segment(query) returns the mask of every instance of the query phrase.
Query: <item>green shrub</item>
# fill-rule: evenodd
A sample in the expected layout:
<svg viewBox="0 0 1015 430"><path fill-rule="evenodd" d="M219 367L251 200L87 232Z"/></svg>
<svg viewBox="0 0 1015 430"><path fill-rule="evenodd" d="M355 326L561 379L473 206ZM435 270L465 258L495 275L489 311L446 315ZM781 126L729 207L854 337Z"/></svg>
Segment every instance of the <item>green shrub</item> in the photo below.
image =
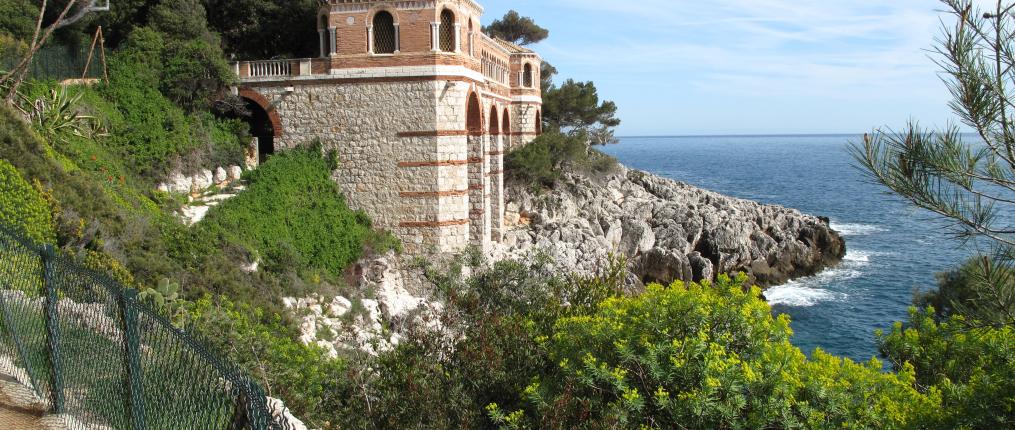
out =
<svg viewBox="0 0 1015 430"><path fill-rule="evenodd" d="M30 38L34 32L36 19L39 13L39 8L30 1L22 0L0 0L0 34L6 34L14 37L15 39L26 40Z"/></svg>
<svg viewBox="0 0 1015 430"><path fill-rule="evenodd" d="M206 297L195 302L183 303L180 308L187 328L200 333L209 345L224 354L265 388L269 396L283 399L295 415L313 425L321 425L343 400L342 393L347 384L346 365L342 360L330 358L324 350L318 347L304 345L297 340L292 329L284 323L282 318L246 304L238 303L223 297L216 300Z"/></svg>
<svg viewBox="0 0 1015 430"><path fill-rule="evenodd" d="M505 428L694 428L701 429L726 428L916 428L934 416L941 395L932 390L926 396L912 387L913 369L901 368L899 374L883 373L878 362L862 365L817 352L811 361L790 343L789 319L785 316L773 317L769 306L760 299L760 289L744 292L742 276L734 280L724 276L714 285L676 283L669 287L653 285L641 296L607 299L594 314L561 318L549 335L538 340L547 347L554 369L548 374L534 376L530 385L519 395L528 400L528 408L509 414L496 404L489 407L490 415Z"/></svg>
<svg viewBox="0 0 1015 430"><path fill-rule="evenodd" d="M34 241L42 243L52 243L56 240L50 208L39 192L28 183L8 161L0 159L0 225L8 227L15 231L26 235Z"/></svg>
<svg viewBox="0 0 1015 430"><path fill-rule="evenodd" d="M931 308L922 311L912 307L908 324L897 323L888 334L877 332L880 351L896 369L915 368L915 385L923 390L935 390L943 393L943 408L945 420L940 428L986 429L1012 428L1015 424L1015 328L1009 326L999 327L970 327L971 322L959 314L937 322L941 317Z"/></svg>
<svg viewBox="0 0 1015 430"><path fill-rule="evenodd" d="M331 178L332 168L328 160L322 157L318 148L292 150L273 156L259 168L248 175L249 184L246 191L211 210L200 226L208 234L231 242L243 244L263 255L268 269L280 273L286 273L296 268L306 268L339 277L345 268L362 256L364 244L388 244L389 239L371 229L371 222L365 213L349 210L337 185Z"/></svg>
<svg viewBox="0 0 1015 430"><path fill-rule="evenodd" d="M996 326L1015 326L1015 267L1012 267L1012 261L1003 258L995 259L983 257L974 257L955 270L938 274L938 288L932 291L915 294L914 303L917 308L933 307L936 317L941 320L960 315L966 320L975 324L992 324Z"/></svg>
<svg viewBox="0 0 1015 430"><path fill-rule="evenodd" d="M535 189L553 187L566 171L587 175L600 175L609 173L615 170L617 166L616 160L590 147L583 135L571 136L557 132L547 132L526 145L514 150L505 157L506 174L511 178Z"/></svg>

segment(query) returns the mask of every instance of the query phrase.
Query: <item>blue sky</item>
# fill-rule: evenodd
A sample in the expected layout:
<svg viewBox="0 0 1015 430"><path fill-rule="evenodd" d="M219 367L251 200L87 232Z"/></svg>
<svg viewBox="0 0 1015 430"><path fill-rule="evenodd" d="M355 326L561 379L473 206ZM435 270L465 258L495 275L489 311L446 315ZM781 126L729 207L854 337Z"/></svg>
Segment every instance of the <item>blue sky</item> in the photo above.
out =
<svg viewBox="0 0 1015 430"><path fill-rule="evenodd" d="M928 0L478 0L486 8L484 25L513 8L551 30L551 38L533 47L560 70L558 81L564 78L595 81L602 97L618 102L623 123L618 135L766 134L795 133L860 133L878 126L902 127L911 117L928 126L944 126L954 118L947 106L949 96L927 51L940 33L940 2Z"/></svg>

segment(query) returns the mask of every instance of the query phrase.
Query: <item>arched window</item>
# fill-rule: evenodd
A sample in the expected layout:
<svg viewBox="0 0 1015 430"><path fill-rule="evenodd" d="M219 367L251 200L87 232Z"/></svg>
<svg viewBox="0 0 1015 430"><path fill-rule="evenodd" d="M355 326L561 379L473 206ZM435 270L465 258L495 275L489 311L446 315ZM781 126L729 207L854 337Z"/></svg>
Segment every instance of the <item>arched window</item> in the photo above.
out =
<svg viewBox="0 0 1015 430"><path fill-rule="evenodd" d="M492 105L490 115L490 123L489 130L491 135L496 135L500 134L500 124L497 107Z"/></svg>
<svg viewBox="0 0 1015 430"><path fill-rule="evenodd" d="M469 21L468 35L469 55L471 56L475 56L474 43L475 36L474 31L474 26L471 18L467 21Z"/></svg>
<svg viewBox="0 0 1015 430"><path fill-rule="evenodd" d="M328 18L327 15L321 15L319 19L319 26L320 52L322 57L326 57L334 53L333 38L334 37L333 30L329 28Z"/></svg>
<svg viewBox="0 0 1015 430"><path fill-rule="evenodd" d="M397 33L393 15L386 11L378 11L374 17L372 30L373 34L373 53L380 54L394 54L397 50Z"/></svg>
<svg viewBox="0 0 1015 430"><path fill-rule="evenodd" d="M456 38L457 38L454 13L447 9L445 9L441 12L440 21L440 50L447 52L452 52L456 51Z"/></svg>
<svg viewBox="0 0 1015 430"><path fill-rule="evenodd" d="M531 64L527 63L524 65L523 78L523 86L529 88L533 87L533 69Z"/></svg>
<svg viewBox="0 0 1015 430"><path fill-rule="evenodd" d="M537 136L542 134L542 125L543 120L541 115L541 111L537 110L535 120L535 126Z"/></svg>
<svg viewBox="0 0 1015 430"><path fill-rule="evenodd" d="M474 92L469 97L467 104L467 129L470 135L477 135L482 134L482 129L483 127L481 115L481 108L478 97Z"/></svg>
<svg viewBox="0 0 1015 430"><path fill-rule="evenodd" d="M510 115L509 111L505 108L503 115L503 125L501 129L503 134L510 135L511 131Z"/></svg>

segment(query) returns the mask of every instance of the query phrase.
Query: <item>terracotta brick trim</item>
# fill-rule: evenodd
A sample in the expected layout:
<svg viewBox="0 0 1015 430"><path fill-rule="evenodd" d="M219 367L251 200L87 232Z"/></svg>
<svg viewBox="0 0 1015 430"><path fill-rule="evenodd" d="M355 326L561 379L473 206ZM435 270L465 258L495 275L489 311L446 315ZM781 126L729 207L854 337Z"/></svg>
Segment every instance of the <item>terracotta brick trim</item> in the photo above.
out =
<svg viewBox="0 0 1015 430"><path fill-rule="evenodd" d="M449 197L464 196L468 195L469 190L451 190L449 191L425 192L401 192L400 196L404 198L419 198L442 197Z"/></svg>
<svg viewBox="0 0 1015 430"><path fill-rule="evenodd" d="M405 228L437 228L444 227L468 225L470 222L467 218L462 220L438 221L415 221L401 222L398 226Z"/></svg>
<svg viewBox="0 0 1015 430"><path fill-rule="evenodd" d="M513 132L509 134L512 136L539 136L540 134L541 133L531 132Z"/></svg>
<svg viewBox="0 0 1015 430"><path fill-rule="evenodd" d="M283 127L279 116L275 108L268 99L250 87L241 87L238 91L238 96L248 99L262 108L267 114L274 130L274 137L277 138L281 137L283 133Z"/></svg>
<svg viewBox="0 0 1015 430"><path fill-rule="evenodd" d="M445 161L402 161L398 162L398 167L403 168L430 167L464 166L469 164L469 160L447 160Z"/></svg>
<svg viewBox="0 0 1015 430"><path fill-rule="evenodd" d="M481 164L485 161L485 157L471 157L467 160L469 164Z"/></svg>
<svg viewBox="0 0 1015 430"><path fill-rule="evenodd" d="M469 190L484 190L484 186L481 184L477 185L471 185L469 186Z"/></svg>
<svg viewBox="0 0 1015 430"><path fill-rule="evenodd" d="M465 136L469 135L469 130L428 130L426 131L409 131L397 133L397 136L402 138L411 137L434 137L457 136Z"/></svg>

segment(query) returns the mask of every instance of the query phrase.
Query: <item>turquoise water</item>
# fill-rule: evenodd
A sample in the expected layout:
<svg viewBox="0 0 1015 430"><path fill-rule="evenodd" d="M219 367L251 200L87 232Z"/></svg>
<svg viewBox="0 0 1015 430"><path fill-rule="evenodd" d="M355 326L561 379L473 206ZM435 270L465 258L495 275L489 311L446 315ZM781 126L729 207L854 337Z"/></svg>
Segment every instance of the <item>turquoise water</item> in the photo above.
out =
<svg viewBox="0 0 1015 430"><path fill-rule="evenodd" d="M721 136L707 137L622 138L620 144L602 148L628 166L732 196L799 209L805 213L830 217L833 227L846 237L848 253L843 263L814 277L802 279L768 290L766 294L775 311L791 316L795 344L808 353L818 346L828 352L864 361L877 354L873 333L876 328L890 328L893 322L906 319L914 290L934 288L934 274L952 268L972 254L947 235L942 222L926 212L914 208L870 181L856 168L847 150L848 142L859 140L859 136Z"/></svg>

